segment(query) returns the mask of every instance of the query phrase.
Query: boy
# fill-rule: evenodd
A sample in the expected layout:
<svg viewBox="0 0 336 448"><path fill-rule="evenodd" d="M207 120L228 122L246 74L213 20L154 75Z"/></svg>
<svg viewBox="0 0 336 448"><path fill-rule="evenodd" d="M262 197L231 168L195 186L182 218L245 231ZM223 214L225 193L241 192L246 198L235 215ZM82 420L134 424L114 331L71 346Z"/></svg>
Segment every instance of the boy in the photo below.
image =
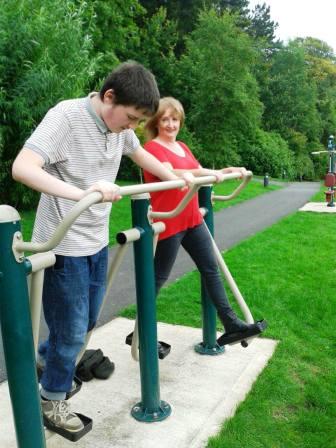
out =
<svg viewBox="0 0 336 448"><path fill-rule="evenodd" d="M107 268L108 220L112 202L120 199L119 187L114 184L122 155L127 155L138 165L163 180L176 180L176 176L141 147L134 131L139 121L154 114L159 104L159 92L153 75L140 64L129 62L121 65L107 77L99 93L92 93L86 98L62 101L49 111L28 140L14 162L12 172L15 179L42 193L37 212L32 240L39 242L48 240L59 223L78 200L94 190L103 193L103 203L93 205L78 218L61 243L55 248L56 262L53 267L46 269L43 292L43 306L45 318L50 332L49 337L39 348L39 357L44 366L41 382L41 399L43 416L56 426L68 431L77 432L83 428L83 424L76 414L71 412L65 396L71 390L76 360L88 332L94 327L105 291L106 272Z"/></svg>

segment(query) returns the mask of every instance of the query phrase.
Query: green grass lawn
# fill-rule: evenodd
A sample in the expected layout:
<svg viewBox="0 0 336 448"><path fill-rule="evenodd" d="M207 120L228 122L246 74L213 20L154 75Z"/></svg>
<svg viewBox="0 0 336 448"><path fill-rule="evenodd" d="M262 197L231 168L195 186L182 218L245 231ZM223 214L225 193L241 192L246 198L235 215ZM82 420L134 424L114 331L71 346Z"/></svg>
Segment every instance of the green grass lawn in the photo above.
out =
<svg viewBox="0 0 336 448"><path fill-rule="evenodd" d="M326 202L326 199L325 190L326 192L328 188L325 186L323 181L321 181L321 183L320 190L312 197L311 201L314 202Z"/></svg>
<svg viewBox="0 0 336 448"><path fill-rule="evenodd" d="M246 240L225 254L226 261L255 318L266 318L270 324L265 336L279 341L275 354L256 382L246 399L238 408L234 417L223 424L221 432L209 440L208 448L336 448L336 339L335 335L336 321L336 271L334 258L330 256L336 244L336 215L297 212L262 232ZM201 317L198 273L192 272L163 289L158 299L158 320L169 323L201 327ZM121 314L126 317L135 317L135 310L131 306Z"/></svg>
<svg viewBox="0 0 336 448"><path fill-rule="evenodd" d="M110 234L110 245L114 245L117 232L131 227L131 200L128 195L121 200L113 204L112 209L109 226ZM264 188L262 183L252 180L242 192L240 193L238 197L228 202L216 202L214 209L216 211L222 208L227 207L273 190L281 188L281 187L274 185ZM24 241L30 241L35 217L35 211L24 211L20 213L22 220L22 229ZM215 186L215 193L221 195L226 195L232 192L239 185L239 181L234 180L230 180ZM122 181L118 181L118 185L122 186L132 184L132 182Z"/></svg>

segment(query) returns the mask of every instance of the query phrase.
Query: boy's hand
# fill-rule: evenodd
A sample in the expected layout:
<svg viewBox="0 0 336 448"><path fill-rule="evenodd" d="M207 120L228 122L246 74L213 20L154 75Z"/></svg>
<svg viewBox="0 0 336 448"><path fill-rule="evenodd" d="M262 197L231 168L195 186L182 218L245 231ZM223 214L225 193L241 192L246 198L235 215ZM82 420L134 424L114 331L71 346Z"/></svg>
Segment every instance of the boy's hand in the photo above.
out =
<svg viewBox="0 0 336 448"><path fill-rule="evenodd" d="M83 196L85 196L90 193L96 191L97 191L103 194L102 202L115 202L121 199L122 197L120 194L120 187L117 185L113 183L107 181L101 180L93 184L90 188L85 191Z"/></svg>

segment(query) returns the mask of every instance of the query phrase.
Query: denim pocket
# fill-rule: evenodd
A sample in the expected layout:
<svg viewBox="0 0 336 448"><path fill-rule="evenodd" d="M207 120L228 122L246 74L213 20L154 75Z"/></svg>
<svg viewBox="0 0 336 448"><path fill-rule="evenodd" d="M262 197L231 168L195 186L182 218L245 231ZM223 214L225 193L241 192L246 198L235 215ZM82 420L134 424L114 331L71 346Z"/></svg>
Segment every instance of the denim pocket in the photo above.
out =
<svg viewBox="0 0 336 448"><path fill-rule="evenodd" d="M64 269L65 259L65 257L61 255L56 255L56 261L53 267L54 272L55 271L59 271Z"/></svg>

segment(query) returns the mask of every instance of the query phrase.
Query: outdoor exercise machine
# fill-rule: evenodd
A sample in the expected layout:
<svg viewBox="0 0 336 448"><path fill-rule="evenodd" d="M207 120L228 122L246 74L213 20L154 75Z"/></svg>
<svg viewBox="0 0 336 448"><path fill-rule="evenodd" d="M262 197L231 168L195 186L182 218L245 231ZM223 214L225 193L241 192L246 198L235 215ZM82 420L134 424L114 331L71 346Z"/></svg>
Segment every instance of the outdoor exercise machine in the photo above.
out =
<svg viewBox="0 0 336 448"><path fill-rule="evenodd" d="M44 243L24 242L21 235L19 213L12 207L0 204L0 316L3 344L18 447L23 448L45 448L45 437L43 427L37 378L35 357L38 339L38 325L42 302L37 303L36 296L41 300L43 276L43 269L54 264L55 258L52 249L56 247L72 224L82 212L92 205L101 201L102 197L101 193L96 192L90 194L77 203L57 228L51 239ZM147 263L153 256L153 228L148 218L149 200L149 192L185 187L185 181L179 180L122 187L120 191L121 196L132 195L132 228L119 237L119 243L134 241L135 267L138 319L141 392L141 401L133 407L131 413L137 420L151 422L162 420L170 415L171 409L168 403L160 399L157 347L157 332L155 306L154 272L153 263ZM205 297L204 306L209 309L203 312L203 346L211 350L217 347L215 319L215 311ZM77 435L61 434L71 440L77 440L91 429L92 421L86 417L78 414L85 424L82 433ZM107 284L111 283L124 251L121 243L117 259L112 263ZM196 179L197 185L215 182L214 175ZM30 286L32 315L30 311L27 278L28 274L32 274ZM238 178L237 173L225 174L225 179ZM24 251L31 251L34 255L25 258ZM20 359L20 369L16 367Z"/></svg>
<svg viewBox="0 0 336 448"><path fill-rule="evenodd" d="M336 158L335 156L336 152L336 148L334 136L330 135L328 139L327 150L317 151L311 153L315 155L324 153L328 153L329 158L328 171L325 177L325 185L329 189L325 191L327 206L330 207L334 207L335 205L334 199L335 199L336 170Z"/></svg>
<svg viewBox="0 0 336 448"><path fill-rule="evenodd" d="M202 321L203 340L194 347L195 351L201 354L210 355L217 355L224 352L224 346L229 344L240 343L244 347L248 347L248 340L258 335L265 330L267 326L267 322L263 320L255 322L252 315L229 270L213 238L214 232L214 221L213 204L215 200L222 201L228 201L233 199L238 196L242 189L246 187L252 177L252 173L248 171L239 186L229 195L224 196L214 195L212 189L212 184L208 185L195 185L174 210L166 212L155 211L149 208L148 217L150 220L163 218L168 219L175 217L186 205L195 193L198 191L200 210L203 216L212 241L215 254L220 268L244 316L246 322L253 325L248 331L242 332L232 333L228 335L224 334L217 339L216 322L217 314L215 308L207 294L202 278L201 281ZM133 333L127 336L126 343L132 346L132 356L135 360L139 360L138 349L138 324L136 319ZM158 347L158 354L160 359L164 359L170 352L170 345L161 341ZM225 176L225 180L232 179L236 179L240 177L240 173L230 173ZM164 229L158 229L157 234L164 230ZM156 244L154 240L154 253Z"/></svg>

